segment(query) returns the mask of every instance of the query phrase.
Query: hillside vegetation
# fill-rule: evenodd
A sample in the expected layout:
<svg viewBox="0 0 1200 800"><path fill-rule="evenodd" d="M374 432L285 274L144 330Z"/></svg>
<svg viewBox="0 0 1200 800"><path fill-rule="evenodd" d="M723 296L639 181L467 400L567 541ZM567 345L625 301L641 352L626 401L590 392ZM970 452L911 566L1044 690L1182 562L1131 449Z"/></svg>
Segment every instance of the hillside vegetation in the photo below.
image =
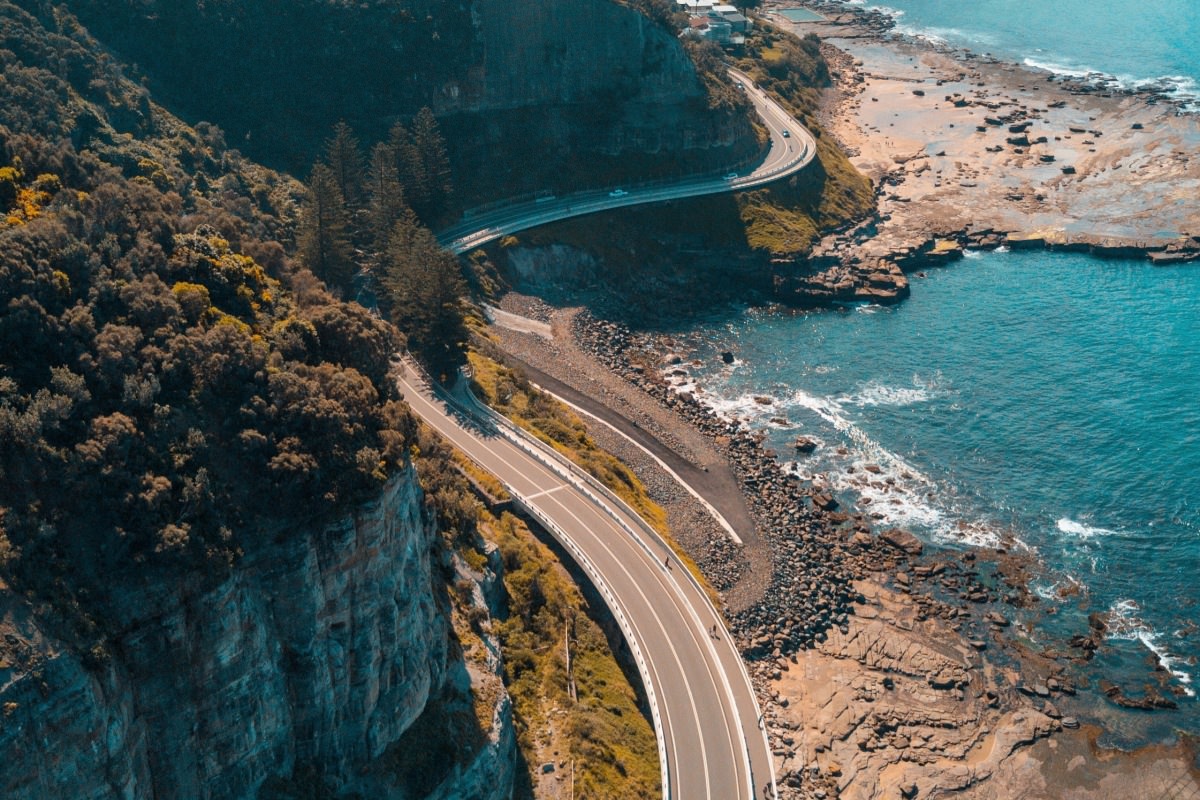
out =
<svg viewBox="0 0 1200 800"><path fill-rule="evenodd" d="M406 460L414 423L387 379L390 358L402 341L394 329L358 306L337 301L312 274L289 261L284 249L301 186L247 162L209 131L188 128L154 105L69 16L55 10L38 18L4 2L0 6L0 100L7 110L0 131L0 481L0 575L67 611L90 641L100 641L109 593L126 581L185 576L192 582L217 579L242 551L301 522L307 527L376 495L392 468Z"/></svg>

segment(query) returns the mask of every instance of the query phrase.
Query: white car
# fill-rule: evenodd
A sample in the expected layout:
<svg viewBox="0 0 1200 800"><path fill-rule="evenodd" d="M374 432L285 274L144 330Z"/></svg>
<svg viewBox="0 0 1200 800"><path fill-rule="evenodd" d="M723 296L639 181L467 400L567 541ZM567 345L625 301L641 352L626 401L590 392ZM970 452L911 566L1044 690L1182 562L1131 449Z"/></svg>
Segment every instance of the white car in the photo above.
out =
<svg viewBox="0 0 1200 800"><path fill-rule="evenodd" d="M628 192L622 189L615 189L609 193L609 198L618 198L626 196Z"/></svg>

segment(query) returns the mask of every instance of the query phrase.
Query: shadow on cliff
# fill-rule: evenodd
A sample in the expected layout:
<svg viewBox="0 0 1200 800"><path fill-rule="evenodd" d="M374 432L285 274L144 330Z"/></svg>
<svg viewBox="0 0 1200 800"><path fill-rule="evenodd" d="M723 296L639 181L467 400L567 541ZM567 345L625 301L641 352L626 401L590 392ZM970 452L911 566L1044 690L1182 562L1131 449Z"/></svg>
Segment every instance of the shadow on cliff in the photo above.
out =
<svg viewBox="0 0 1200 800"><path fill-rule="evenodd" d="M728 313L732 305L770 301L773 267L769 253L751 246L737 200L731 194L622 209L560 222L522 233L490 248L486 268L495 269L506 285L557 306L583 306L595 315L620 322L636 329L654 329Z"/></svg>

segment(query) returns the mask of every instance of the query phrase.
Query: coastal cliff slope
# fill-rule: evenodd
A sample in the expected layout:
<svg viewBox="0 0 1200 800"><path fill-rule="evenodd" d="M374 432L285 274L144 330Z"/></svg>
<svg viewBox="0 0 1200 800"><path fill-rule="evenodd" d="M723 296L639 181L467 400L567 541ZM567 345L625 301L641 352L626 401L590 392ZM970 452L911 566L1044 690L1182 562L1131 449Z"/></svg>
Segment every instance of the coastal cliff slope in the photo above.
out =
<svg viewBox="0 0 1200 800"><path fill-rule="evenodd" d="M447 135L456 183L467 205L516 193L623 178L724 165L752 155L758 145L751 133L749 104L705 79L666 20L671 10L663 7L654 21L637 8L606 0L582 0L524 4L482 0L464 4L430 0L346 4L318 0L296 3L103 2L75 0L68 4L100 39L144 72L152 89L189 121L207 120L220 126L237 146L264 164L296 171L307 169L334 123L345 119L366 141L381 141L394 121L408 122L422 105L434 109Z"/></svg>
<svg viewBox="0 0 1200 800"><path fill-rule="evenodd" d="M64 9L0 5L0 309L0 691L0 796L8 798L308 797L361 790L371 796L509 796L517 757L513 719L498 657L465 659L464 652L489 647L460 618L487 619L481 592L450 592L485 580L454 557L453 531L442 522L414 467L417 426L388 378L389 358L403 342L396 330L357 306L339 301L285 254L301 186L229 149L213 126L190 127L159 106ZM455 753L415 781L404 754L433 748Z"/></svg>
<svg viewBox="0 0 1200 800"><path fill-rule="evenodd" d="M398 740L440 690L450 667L447 614L434 600L433 529L412 471L402 472L388 483L378 501L319 531L299 532L244 559L230 576L206 592L192 594L158 583L121 591L121 628L110 643L114 655L97 668L40 629L27 602L4 593L6 678L0 695L6 712L0 738L0 785L6 798L83 797L243 797L252 795L267 778L290 774L299 767L318 767L323 779L341 785Z"/></svg>

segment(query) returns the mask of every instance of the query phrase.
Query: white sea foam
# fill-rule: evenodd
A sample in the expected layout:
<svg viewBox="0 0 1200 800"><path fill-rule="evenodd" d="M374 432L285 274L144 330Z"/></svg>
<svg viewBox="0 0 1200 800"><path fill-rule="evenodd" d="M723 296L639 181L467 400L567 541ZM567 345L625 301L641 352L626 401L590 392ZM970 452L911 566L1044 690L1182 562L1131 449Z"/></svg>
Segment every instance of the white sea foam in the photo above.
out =
<svg viewBox="0 0 1200 800"><path fill-rule="evenodd" d="M1117 640L1138 641L1153 653L1165 669L1183 685L1183 689L1189 697L1195 697L1195 691L1191 688L1192 676L1181 667L1184 661L1171 653L1162 643L1163 635L1154 629L1139 617L1140 607L1133 599L1122 599L1113 604L1110 610L1108 621L1107 638Z"/></svg>
<svg viewBox="0 0 1200 800"><path fill-rule="evenodd" d="M970 32L955 28L927 27L897 24L895 28L896 32L906 36L927 41L939 46L954 45L967 45L975 49L982 47L994 47L997 43L996 37L978 32Z"/></svg>
<svg viewBox="0 0 1200 800"><path fill-rule="evenodd" d="M937 500L944 494L937 484L900 456L886 449L850 420L841 404L836 398L818 397L798 389L783 404L785 408L804 408L814 413L840 433L854 447L847 459L854 468L834 471L829 477L833 490L857 493L865 513L879 514L883 524L914 527L928 532L939 540L988 547L999 546L1001 537L987 525L963 523ZM865 469L869 464L879 469L878 473Z"/></svg>
<svg viewBox="0 0 1200 800"><path fill-rule="evenodd" d="M769 397L760 393L745 393L732 398L711 394L704 394L702 401L716 414L727 421L734 421L745 424L764 424L772 417L782 416L774 397L769 404L760 403L756 398Z"/></svg>
<svg viewBox="0 0 1200 800"><path fill-rule="evenodd" d="M1152 91L1159 92L1183 103L1185 108L1194 108L1200 99L1200 84L1194 77L1183 75L1166 75L1148 78L1129 75L1115 75L1085 66L1068 64L1032 58L1024 58L1023 65L1060 76L1083 80L1115 90L1136 91Z"/></svg>
<svg viewBox="0 0 1200 800"><path fill-rule="evenodd" d="M1092 526L1078 522L1066 517L1057 520L1056 525L1059 531L1079 539L1088 540L1100 536L1115 535L1116 531L1096 526Z"/></svg>
<svg viewBox="0 0 1200 800"><path fill-rule="evenodd" d="M869 406L905 406L927 402L938 396L939 392L932 383L924 385L918 379L914 379L915 386L909 387L898 387L890 386L874 381L868 382L855 393L839 399L839 402L847 402L860 407Z"/></svg>

